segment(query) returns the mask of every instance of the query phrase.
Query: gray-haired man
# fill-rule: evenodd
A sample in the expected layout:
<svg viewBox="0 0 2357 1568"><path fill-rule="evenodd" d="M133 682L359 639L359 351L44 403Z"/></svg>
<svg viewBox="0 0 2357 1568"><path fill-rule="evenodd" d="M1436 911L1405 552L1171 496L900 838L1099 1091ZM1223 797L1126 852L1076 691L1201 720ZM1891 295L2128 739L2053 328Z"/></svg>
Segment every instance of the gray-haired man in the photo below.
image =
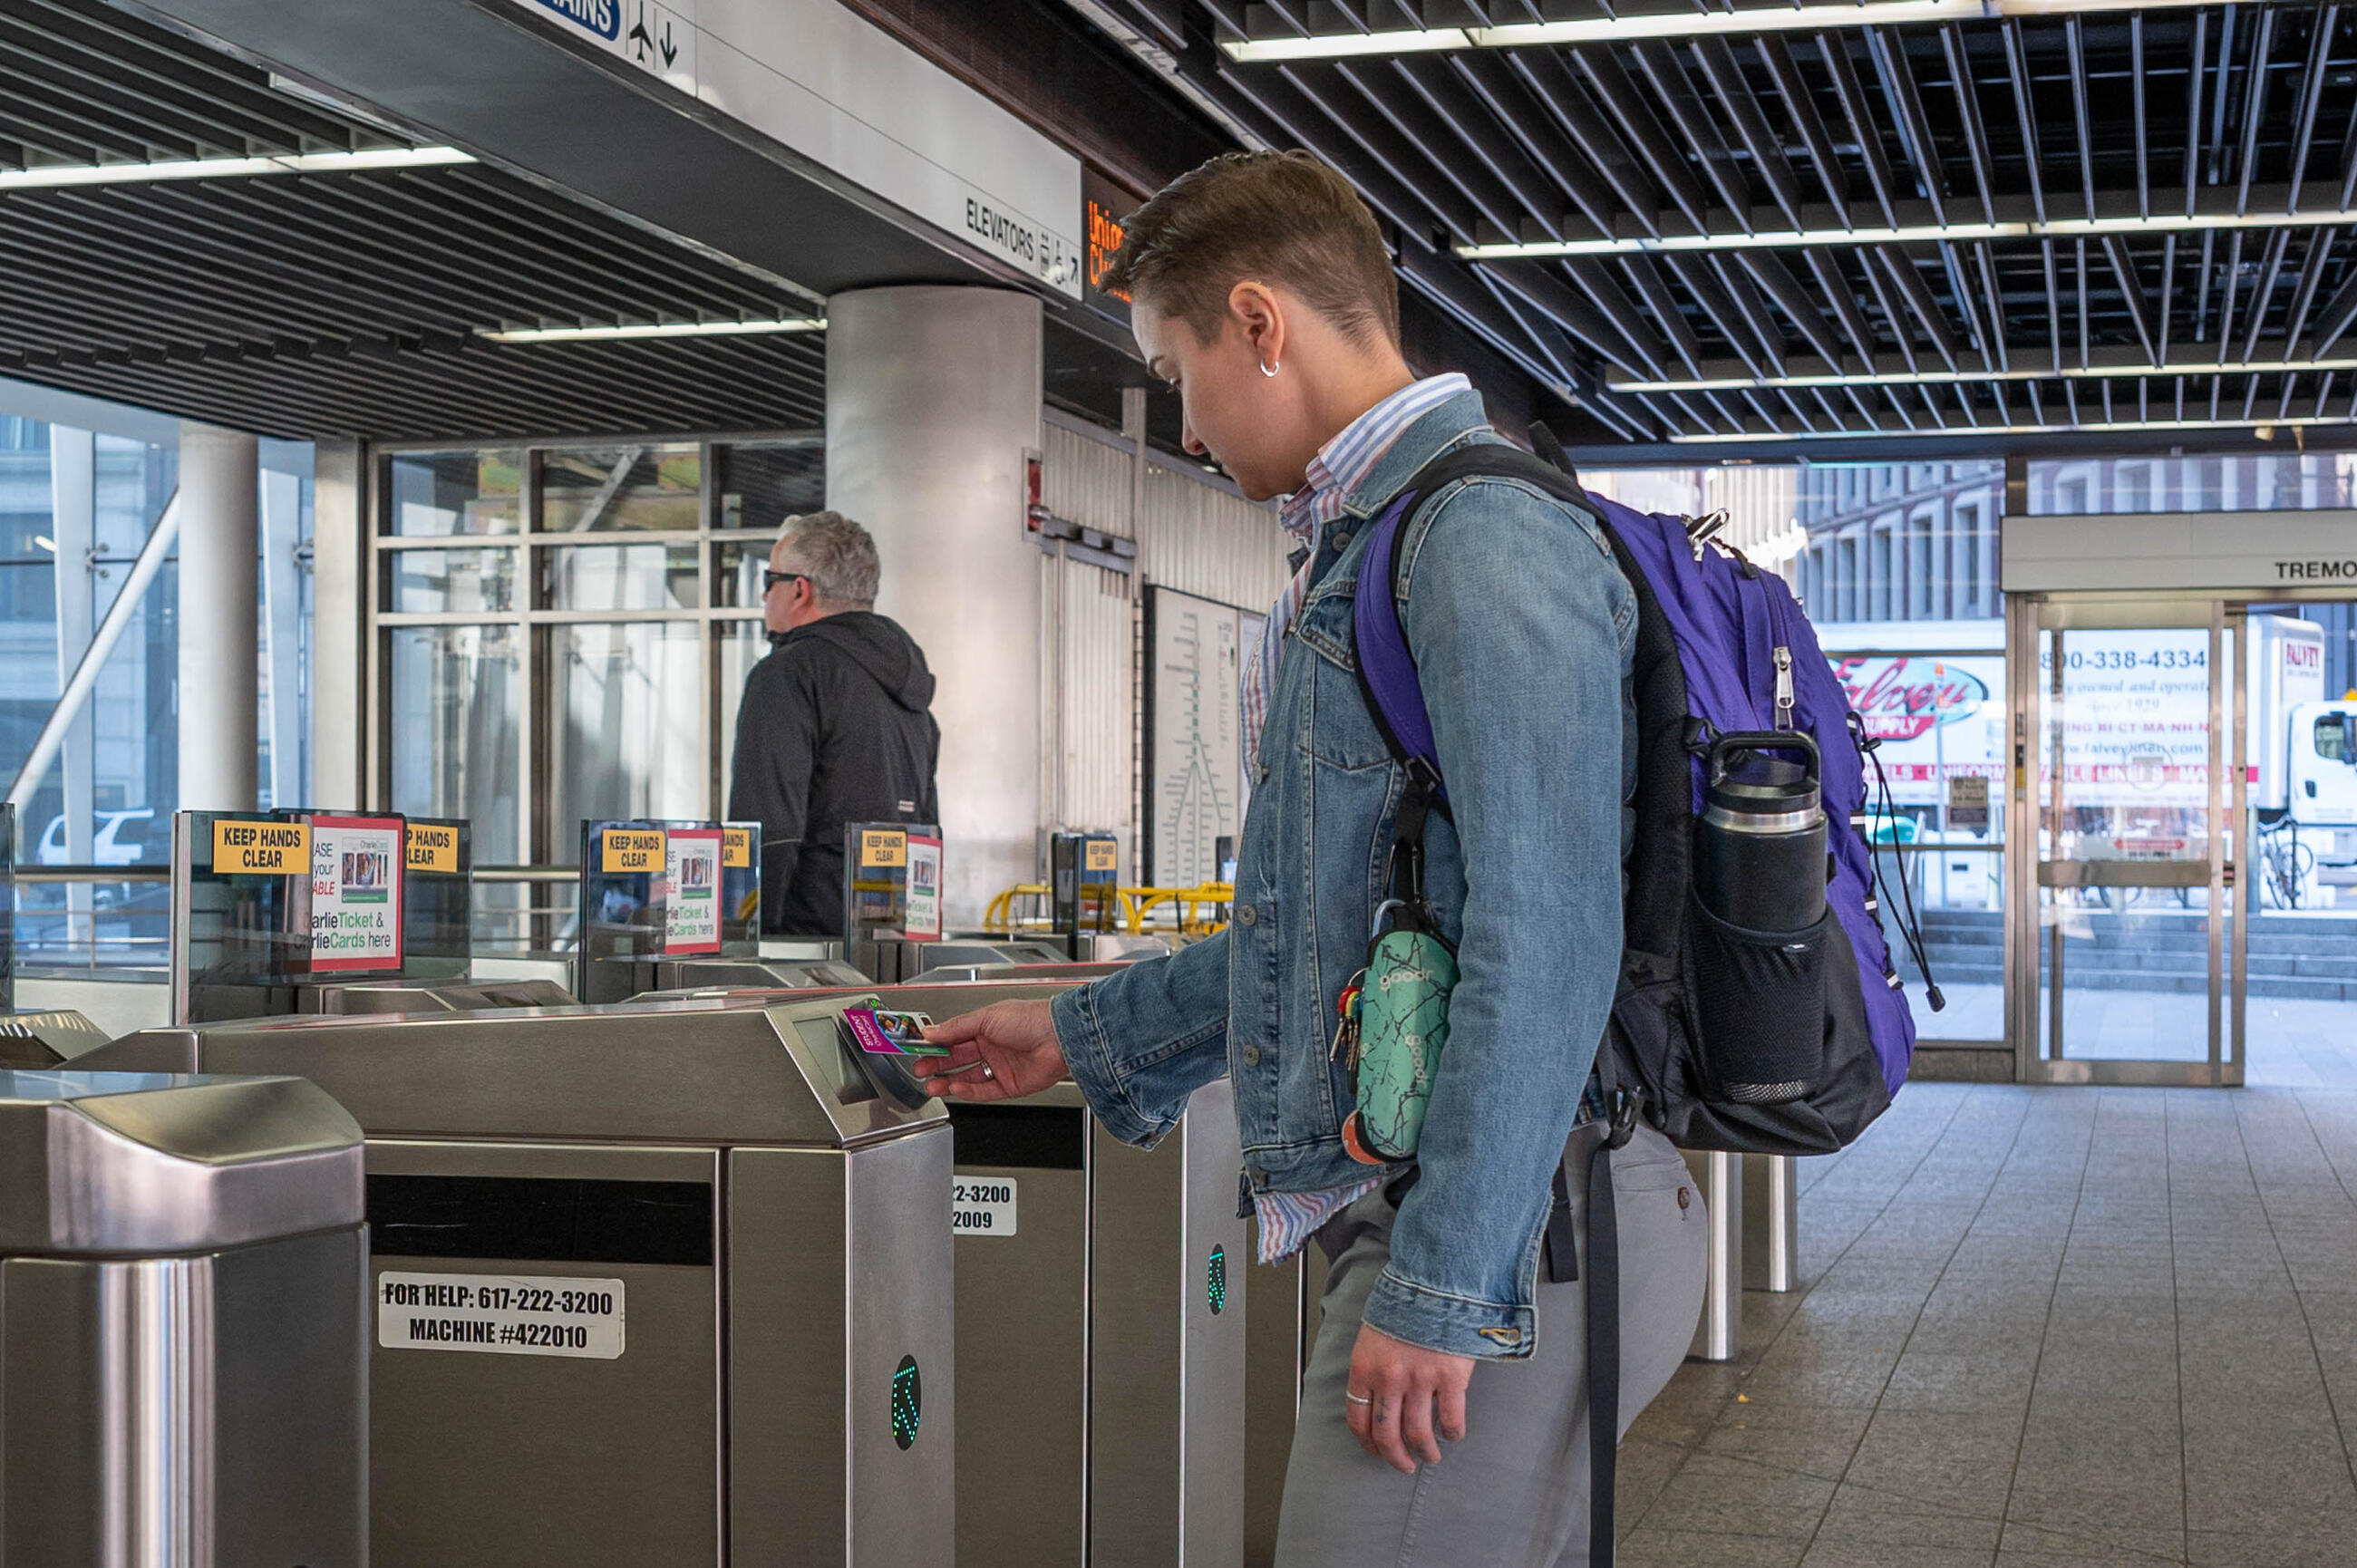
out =
<svg viewBox="0 0 2357 1568"><path fill-rule="evenodd" d="M788 517L764 576L764 609L772 651L751 670L738 716L728 815L763 823L763 925L771 933L839 936L843 922L844 826L847 822L939 822L935 778L941 734L928 709L936 686L920 649L897 623L872 611L880 573L875 543L861 525L834 511Z"/></svg>

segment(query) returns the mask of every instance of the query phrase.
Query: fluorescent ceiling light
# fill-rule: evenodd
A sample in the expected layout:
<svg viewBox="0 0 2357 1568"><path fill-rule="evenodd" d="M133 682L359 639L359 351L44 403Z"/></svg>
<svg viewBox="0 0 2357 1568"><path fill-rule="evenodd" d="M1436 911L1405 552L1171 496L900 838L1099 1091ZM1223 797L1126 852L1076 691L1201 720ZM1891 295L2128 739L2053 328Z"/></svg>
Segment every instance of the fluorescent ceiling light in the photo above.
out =
<svg viewBox="0 0 2357 1568"><path fill-rule="evenodd" d="M1577 44L1714 35L1756 35L1760 33L1967 21L2001 17L2126 10L2164 10L2208 3L2201 0L1890 0L1871 3L1798 5L1784 8L1756 6L1732 11L1674 13L1482 27L1403 29L1228 41L1220 46L1238 63L1270 63L1443 50Z"/></svg>
<svg viewBox="0 0 2357 1568"><path fill-rule="evenodd" d="M333 173L472 164L475 157L453 146L427 146L272 156L208 158L161 162L57 166L0 171L0 191L297 174Z"/></svg>
<svg viewBox="0 0 2357 1568"><path fill-rule="evenodd" d="M1222 47L1238 63L1268 63L1463 49L1477 47L1476 34L1489 29L1450 27L1431 29L1394 29L1355 34L1284 38L1225 42Z"/></svg>
<svg viewBox="0 0 2357 1568"><path fill-rule="evenodd" d="M1896 440L1910 442L1926 439L2028 435L2179 432L2323 426L2346 427L2357 424L2357 415L2234 419L2131 420L2040 424L1982 424L1903 429L1838 430L1680 434L1668 437L1673 445L1721 445L1814 441Z"/></svg>
<svg viewBox="0 0 2357 1568"><path fill-rule="evenodd" d="M544 328L481 329L478 335L490 340L512 344L758 335L822 331L827 323L821 317L754 320L692 322Z"/></svg>
<svg viewBox="0 0 2357 1568"><path fill-rule="evenodd" d="M2334 226L2357 222L2357 209L2345 209L2286 213L2264 211L2188 215L2177 213L2033 220L1962 221L1942 226L1935 224L1812 230L1761 230L1749 233L1674 234L1656 237L1634 236L1535 242L1503 242L1457 246L1453 252L1464 260L1546 259L1575 256L1684 252L1824 246L1893 244L2034 239L2069 239L2104 235L2147 235L2218 231Z"/></svg>
<svg viewBox="0 0 2357 1568"><path fill-rule="evenodd" d="M2182 376L2337 372L2357 370L2357 357L2315 360L2240 361L2078 367L1962 371L1889 371L1717 378L1680 381L1612 381L1606 390L1621 394L1664 394L1773 390L1795 390L2133 379Z"/></svg>

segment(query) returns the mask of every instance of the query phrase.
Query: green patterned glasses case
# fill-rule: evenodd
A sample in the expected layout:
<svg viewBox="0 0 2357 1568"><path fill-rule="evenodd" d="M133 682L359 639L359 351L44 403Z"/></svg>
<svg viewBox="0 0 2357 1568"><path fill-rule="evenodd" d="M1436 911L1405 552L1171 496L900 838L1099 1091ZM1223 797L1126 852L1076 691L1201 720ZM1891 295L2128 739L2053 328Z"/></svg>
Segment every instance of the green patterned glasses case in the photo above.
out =
<svg viewBox="0 0 2357 1568"><path fill-rule="evenodd" d="M1458 974L1456 961L1445 943L1430 932L1395 929L1382 935L1373 945L1357 1004L1355 1089L1358 1105L1343 1128L1346 1144L1354 1158L1369 1164L1393 1163L1414 1157L1448 1032L1448 998Z"/></svg>

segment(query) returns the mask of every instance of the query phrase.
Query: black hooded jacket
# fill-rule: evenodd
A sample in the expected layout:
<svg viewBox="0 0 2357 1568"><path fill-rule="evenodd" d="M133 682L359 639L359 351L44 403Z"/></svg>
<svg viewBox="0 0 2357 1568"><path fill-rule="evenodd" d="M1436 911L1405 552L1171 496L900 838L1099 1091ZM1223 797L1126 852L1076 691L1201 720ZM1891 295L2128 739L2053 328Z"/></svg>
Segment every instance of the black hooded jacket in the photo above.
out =
<svg viewBox="0 0 2357 1568"><path fill-rule="evenodd" d="M728 816L762 824L762 923L768 932L838 937L843 926L844 825L850 822L940 822L935 778L941 732L928 709L936 687L921 650L894 620L872 613L845 611L771 638L773 649L748 674L737 719Z"/></svg>

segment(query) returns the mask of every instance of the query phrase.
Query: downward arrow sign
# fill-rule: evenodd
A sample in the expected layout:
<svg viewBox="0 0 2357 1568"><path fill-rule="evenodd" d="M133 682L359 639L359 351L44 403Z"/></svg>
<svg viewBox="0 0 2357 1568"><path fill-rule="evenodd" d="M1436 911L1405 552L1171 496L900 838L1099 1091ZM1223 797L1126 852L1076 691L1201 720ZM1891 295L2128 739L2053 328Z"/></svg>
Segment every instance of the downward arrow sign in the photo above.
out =
<svg viewBox="0 0 2357 1568"><path fill-rule="evenodd" d="M673 39L670 21L667 18L664 24L661 49L664 64L667 69L673 65L676 58L676 48Z"/></svg>

